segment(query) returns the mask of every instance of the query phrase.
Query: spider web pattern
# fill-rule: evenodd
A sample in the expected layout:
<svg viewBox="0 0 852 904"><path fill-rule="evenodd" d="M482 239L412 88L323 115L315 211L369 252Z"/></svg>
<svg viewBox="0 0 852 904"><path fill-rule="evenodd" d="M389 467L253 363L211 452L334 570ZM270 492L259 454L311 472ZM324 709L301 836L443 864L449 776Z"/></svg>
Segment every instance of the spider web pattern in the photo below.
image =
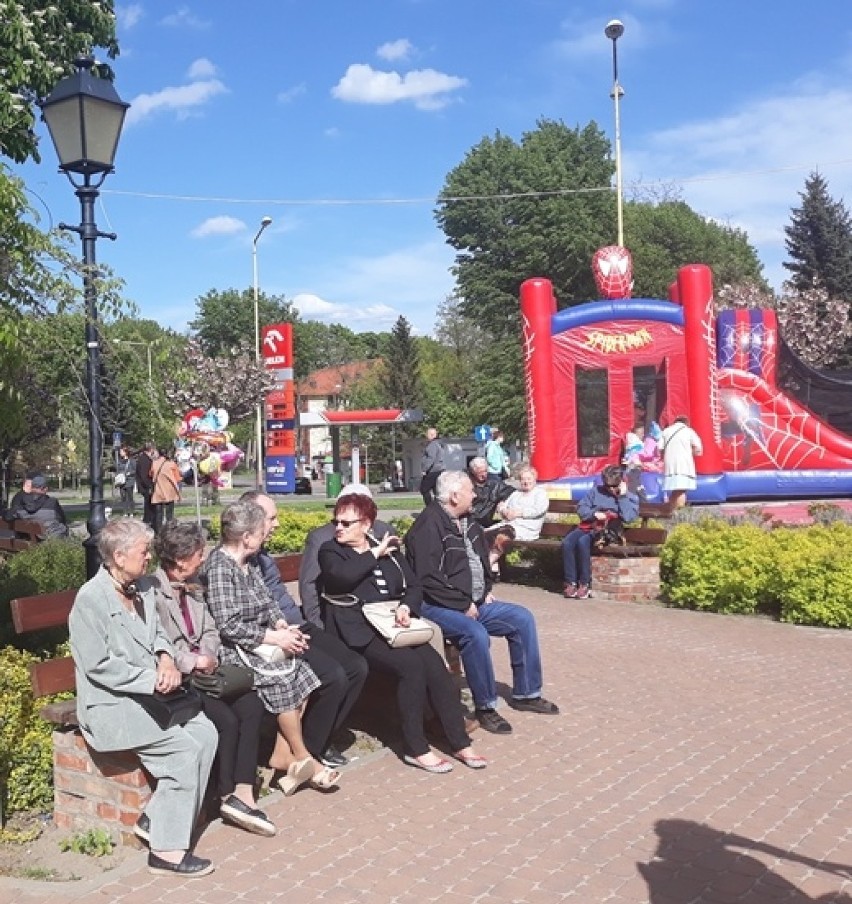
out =
<svg viewBox="0 0 852 904"><path fill-rule="evenodd" d="M527 402L528 432L531 456L535 454L537 435L536 425L537 421L536 414L535 397L533 391L532 364L535 349L534 340L534 334L529 319L522 311L521 315L522 323L522 351L524 366L524 373L525 391Z"/></svg>
<svg viewBox="0 0 852 904"><path fill-rule="evenodd" d="M720 337L720 357L733 364L737 363L737 353L745 357L748 371L764 379L773 372L777 345L776 331L764 323L746 325L728 321L719 321ZM752 363L756 355L757 363Z"/></svg>
<svg viewBox="0 0 852 904"><path fill-rule="evenodd" d="M718 445L721 441L721 423L723 414L720 397L720 390L717 377L718 370L715 352L716 346L715 319L712 294L707 298L702 316L701 331L708 353L708 379L710 396L709 400L712 426L714 438Z"/></svg>
<svg viewBox="0 0 852 904"><path fill-rule="evenodd" d="M844 462L824 447L826 428L818 419L772 388L761 378L743 371L731 369L720 371L719 378L726 416L739 432L727 448L735 470L756 470L769 466L782 470L833 466ZM754 455L749 446L754 446L761 454Z"/></svg>

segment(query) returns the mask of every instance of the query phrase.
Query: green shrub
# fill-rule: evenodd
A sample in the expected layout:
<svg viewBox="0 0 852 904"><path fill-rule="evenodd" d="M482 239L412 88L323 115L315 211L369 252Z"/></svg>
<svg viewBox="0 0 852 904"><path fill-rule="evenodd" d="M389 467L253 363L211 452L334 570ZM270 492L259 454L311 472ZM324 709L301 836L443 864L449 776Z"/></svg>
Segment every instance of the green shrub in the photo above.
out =
<svg viewBox="0 0 852 904"><path fill-rule="evenodd" d="M2 809L4 814L25 810L49 811L52 807L52 727L39 716L32 696L28 666L39 659L31 653L8 647L0 649L0 794L6 789Z"/></svg>
<svg viewBox="0 0 852 904"><path fill-rule="evenodd" d="M661 587L665 599L673 605L729 613L751 613L771 610L773 602L770 585L774 562L766 530L750 524L734 526L715 519L705 519L694 525L680 524L669 534L661 554Z"/></svg>
<svg viewBox="0 0 852 904"><path fill-rule="evenodd" d="M0 571L0 644L13 643L33 649L41 648L51 641L62 640L62 632L40 632L36 635L22 639L16 637L12 628L9 602L18 597L78 588L85 582L85 551L80 541L73 539L56 539L46 541L9 557Z"/></svg>
<svg viewBox="0 0 852 904"><path fill-rule="evenodd" d="M77 833L60 841L59 846L62 852L72 852L93 857L107 856L111 854L115 845L110 833L105 828L97 828Z"/></svg>

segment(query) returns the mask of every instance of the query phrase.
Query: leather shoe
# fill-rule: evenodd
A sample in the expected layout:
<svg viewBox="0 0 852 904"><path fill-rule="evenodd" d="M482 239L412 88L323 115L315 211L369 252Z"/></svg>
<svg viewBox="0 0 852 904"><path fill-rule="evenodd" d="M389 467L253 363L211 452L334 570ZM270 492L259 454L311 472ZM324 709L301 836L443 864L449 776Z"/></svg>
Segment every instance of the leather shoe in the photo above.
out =
<svg viewBox="0 0 852 904"><path fill-rule="evenodd" d="M150 819L147 814L143 812L139 817L133 827L133 831L137 838L147 844L150 844Z"/></svg>
<svg viewBox="0 0 852 904"><path fill-rule="evenodd" d="M220 814L222 819L254 834L270 837L276 835L276 828L263 811L249 806L233 794L220 803Z"/></svg>
<svg viewBox="0 0 852 904"><path fill-rule="evenodd" d="M322 764L332 769L339 769L349 765L350 759L334 746L329 746L319 759Z"/></svg>
<svg viewBox="0 0 852 904"><path fill-rule="evenodd" d="M212 862L208 859L198 857L187 851L179 863L170 863L152 852L148 854L148 871L156 875L175 875L186 878L198 878L212 873L214 869Z"/></svg>
<svg viewBox="0 0 852 904"><path fill-rule="evenodd" d="M559 710L558 706L542 697L537 697L528 699L518 699L514 698L509 701L512 708L519 711L551 715L559 714Z"/></svg>
<svg viewBox="0 0 852 904"><path fill-rule="evenodd" d="M512 732L512 726L493 709L476 709L475 713L477 719L484 730L497 734L508 734Z"/></svg>

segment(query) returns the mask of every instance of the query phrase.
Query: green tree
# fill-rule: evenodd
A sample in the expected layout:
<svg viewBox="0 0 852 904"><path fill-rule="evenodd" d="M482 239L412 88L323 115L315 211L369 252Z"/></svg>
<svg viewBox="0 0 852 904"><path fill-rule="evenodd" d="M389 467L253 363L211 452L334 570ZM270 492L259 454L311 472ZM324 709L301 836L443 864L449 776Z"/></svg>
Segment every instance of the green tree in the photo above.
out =
<svg viewBox="0 0 852 904"><path fill-rule="evenodd" d="M52 0L48 4L38 0L0 0L0 154L21 163L31 157L39 161L37 138L34 131L34 104L46 97L63 75L70 73L75 58L96 48L104 48L111 59L119 55L115 35L114 0ZM99 75L107 78L113 76L108 66L99 66Z"/></svg>
<svg viewBox="0 0 852 904"><path fill-rule="evenodd" d="M196 316L189 326L200 341L205 353L213 357L229 354L231 350L244 345L255 346L254 295L253 289L238 290L231 288L224 290L212 289L196 300ZM298 320L298 313L291 303L282 296L271 296L258 292L258 321L261 329L267 325L288 322L293 323Z"/></svg>
<svg viewBox="0 0 852 904"><path fill-rule="evenodd" d="M600 189L609 185L614 170L608 140L594 123L573 130L556 121L540 120L536 130L524 134L519 143L501 134L482 140L446 178L435 216L449 243L457 252L455 269L460 308L467 317L478 319L494 338L518 337L520 329L518 294L522 281L538 274L552 279L558 300L563 304L594 297L595 289L590 263L595 248L612 243L615 229L615 206L609 191Z"/></svg>
<svg viewBox="0 0 852 904"><path fill-rule="evenodd" d="M392 330L380 377L380 383L387 405L404 409L418 407L422 402L422 388L418 348L416 341L412 335L410 325L404 316L399 316Z"/></svg>
<svg viewBox="0 0 852 904"><path fill-rule="evenodd" d="M792 210L790 224L785 227L785 244L790 259L782 264L791 273L790 281L796 290L805 291L817 285L825 289L830 297L852 302L852 217L842 201L835 201L829 194L827 181L818 173L814 172L806 179L804 191L800 193L801 205Z"/></svg>
<svg viewBox="0 0 852 904"><path fill-rule="evenodd" d="M710 220L696 213L683 201L669 200L658 203L630 202L625 207L625 232L634 263L634 297L667 298L669 285L673 282L680 267L690 263L704 263L712 268L715 285L751 283L767 288L757 254L743 231Z"/></svg>

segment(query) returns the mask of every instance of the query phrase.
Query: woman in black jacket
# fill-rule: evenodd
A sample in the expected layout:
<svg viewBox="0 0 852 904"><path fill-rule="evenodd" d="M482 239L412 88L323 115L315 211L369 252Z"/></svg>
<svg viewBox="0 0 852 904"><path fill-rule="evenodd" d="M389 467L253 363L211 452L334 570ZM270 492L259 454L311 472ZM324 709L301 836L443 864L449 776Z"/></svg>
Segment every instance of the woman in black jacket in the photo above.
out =
<svg viewBox="0 0 852 904"><path fill-rule="evenodd" d="M431 750L423 729L424 709L428 699L444 730L455 758L471 768L482 769L488 761L474 752L466 732L459 694L441 656L429 645L392 649L364 618L360 602L401 600L396 610L397 625L407 626L412 614L418 615L422 598L420 585L404 558L398 554L399 538L387 534L380 542L371 533L378 509L373 500L364 494L349 494L339 499L334 510L335 537L320 548L321 583L326 594L324 621L327 630L366 658L370 668L397 678L397 699L405 748L404 762L432 773L446 773L452 770L451 763ZM352 594L359 602L355 605L336 605L328 598Z"/></svg>

